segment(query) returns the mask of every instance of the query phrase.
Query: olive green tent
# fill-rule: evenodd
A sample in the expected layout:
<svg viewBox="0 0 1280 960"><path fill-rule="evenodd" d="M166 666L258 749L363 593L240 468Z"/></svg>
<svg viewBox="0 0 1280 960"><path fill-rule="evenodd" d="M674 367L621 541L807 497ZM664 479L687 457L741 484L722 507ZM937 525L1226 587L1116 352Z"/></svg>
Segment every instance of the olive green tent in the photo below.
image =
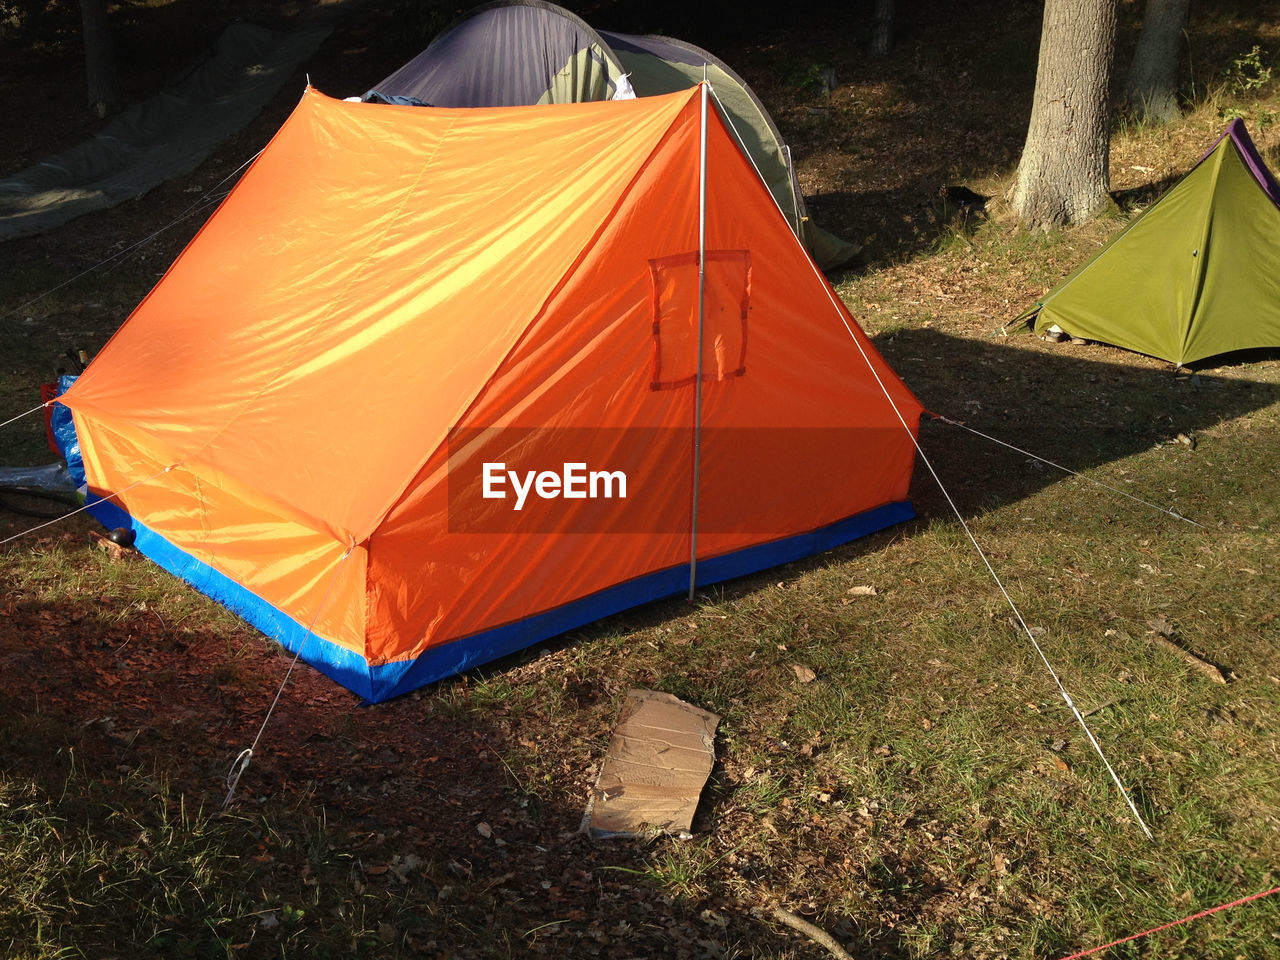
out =
<svg viewBox="0 0 1280 960"><path fill-rule="evenodd" d="M1195 168L1138 217L1111 242L1024 315L1038 333L1056 327L1075 337L1104 342L1162 359L1180 366L1232 351L1263 347L1280 347L1280 188L1257 152L1242 121L1236 119Z"/></svg>

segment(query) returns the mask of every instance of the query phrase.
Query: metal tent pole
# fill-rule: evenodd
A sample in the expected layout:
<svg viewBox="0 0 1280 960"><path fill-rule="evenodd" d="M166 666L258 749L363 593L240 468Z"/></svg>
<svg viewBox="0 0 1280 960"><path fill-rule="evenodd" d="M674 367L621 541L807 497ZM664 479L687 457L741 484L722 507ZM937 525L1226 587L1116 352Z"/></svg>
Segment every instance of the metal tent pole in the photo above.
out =
<svg viewBox="0 0 1280 960"><path fill-rule="evenodd" d="M705 284L706 224L707 119L708 103L708 85L705 80L700 86L701 94L699 181L699 211L698 229L699 233L698 274L698 336L695 387L694 437L693 452L689 601L693 601L696 588L697 558L697 533L698 523L702 402Z"/></svg>

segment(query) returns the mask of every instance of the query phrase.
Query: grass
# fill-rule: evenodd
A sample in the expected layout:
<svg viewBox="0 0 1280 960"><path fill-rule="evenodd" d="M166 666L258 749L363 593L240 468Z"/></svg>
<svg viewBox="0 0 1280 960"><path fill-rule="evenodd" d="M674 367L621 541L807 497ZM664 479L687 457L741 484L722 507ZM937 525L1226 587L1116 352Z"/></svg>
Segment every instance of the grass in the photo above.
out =
<svg viewBox="0 0 1280 960"><path fill-rule="evenodd" d="M236 824L223 824L168 790L165 784L137 769L110 773L86 770L73 744L49 754L22 756L19 761L31 773L15 776L12 766L0 786L4 815L0 828L6 895L0 903L0 941L10 943L8 957L43 957L88 952L124 942L151 943L175 956L188 955L178 945L190 932L173 929L179 920L206 932L209 942L227 942L224 930L232 920L223 910L236 899L226 895L234 885L236 854L230 843ZM10 745L42 747L59 739L52 723L29 717L7 717L4 733Z"/></svg>
<svg viewBox="0 0 1280 960"><path fill-rule="evenodd" d="M1162 182L1183 172L1238 110L1274 160L1275 132L1261 120L1280 111L1274 81L1242 86L1228 71L1260 77L1276 44L1270 19L1236 14L1191 27L1201 92L1175 126L1120 125L1112 148L1119 209L1075 230L1028 235L1001 218L958 221L931 207L939 177L999 198L1012 169L999 152L1021 137L1013 118L971 151L934 139L905 145L901 161L919 198L880 183L894 123L931 116L915 91L954 86L951 122L987 131L998 120L963 94L1014 83L1035 65L1026 45L996 31L968 82L948 68L963 37L941 42L938 23L915 23L903 55L879 67L842 49L760 50L739 69L774 72L759 83L800 157L840 159L846 188L890 191L867 215L877 237L870 268L840 278L837 290L926 406L1084 473L1076 479L942 423L921 430L930 460L1157 837L1146 841L927 472L920 468L912 495L922 519L817 557L703 592L692 608L680 599L629 612L520 656L367 711L309 670L294 676L230 814L219 811L228 763L254 734L288 662L231 616L145 563L115 563L86 543L87 520L0 553L0 653L7 701L0 734L0 949L14 958L143 956L214 957L821 956L818 948L767 920L778 902L832 931L855 955L1055 958L1276 885L1280 852L1280 676L1274 603L1279 525L1274 452L1280 448L1280 361L1264 356L1175 378L1163 365L1102 347L1051 346L998 328L1098 248ZM716 765L695 821L695 837L590 845L573 831L626 689L660 688L720 714ZM173 251L90 276L1 320L0 401L17 412L70 340L97 348ZM1172 928L1109 952L1108 957L1280 958L1273 898ZM23 245L0 280L0 312L90 263L87 239L68 263ZM1150 620L1167 619L1178 643L1235 674L1222 686L1150 641ZM40 425L26 421L0 435L6 463L43 459ZM845 85L816 102L792 66L833 63ZM1093 477L1196 519L1196 528L1092 485Z"/></svg>

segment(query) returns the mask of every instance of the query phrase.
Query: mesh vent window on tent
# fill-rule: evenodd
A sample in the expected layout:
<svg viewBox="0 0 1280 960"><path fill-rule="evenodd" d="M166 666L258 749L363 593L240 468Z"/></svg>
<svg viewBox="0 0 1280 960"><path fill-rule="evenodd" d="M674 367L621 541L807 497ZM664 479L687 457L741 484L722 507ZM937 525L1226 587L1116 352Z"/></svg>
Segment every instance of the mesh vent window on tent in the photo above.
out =
<svg viewBox="0 0 1280 960"><path fill-rule="evenodd" d="M698 373L699 305L698 255L696 251L650 261L653 313L653 353L652 390L673 389L694 384ZM703 383L731 380L746 373L751 262L748 250L716 250L706 252L704 280L702 374Z"/></svg>

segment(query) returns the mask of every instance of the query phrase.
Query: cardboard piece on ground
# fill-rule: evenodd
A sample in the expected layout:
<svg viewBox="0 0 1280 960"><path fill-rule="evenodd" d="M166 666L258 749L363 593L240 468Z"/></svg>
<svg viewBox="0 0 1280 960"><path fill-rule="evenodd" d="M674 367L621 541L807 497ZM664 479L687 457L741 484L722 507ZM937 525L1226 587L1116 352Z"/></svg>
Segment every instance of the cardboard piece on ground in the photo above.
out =
<svg viewBox="0 0 1280 960"><path fill-rule="evenodd" d="M592 837L641 836L656 830L667 833L688 833L695 809L714 762L714 738L719 716L657 691L631 690L628 695L612 737L584 819Z"/></svg>

